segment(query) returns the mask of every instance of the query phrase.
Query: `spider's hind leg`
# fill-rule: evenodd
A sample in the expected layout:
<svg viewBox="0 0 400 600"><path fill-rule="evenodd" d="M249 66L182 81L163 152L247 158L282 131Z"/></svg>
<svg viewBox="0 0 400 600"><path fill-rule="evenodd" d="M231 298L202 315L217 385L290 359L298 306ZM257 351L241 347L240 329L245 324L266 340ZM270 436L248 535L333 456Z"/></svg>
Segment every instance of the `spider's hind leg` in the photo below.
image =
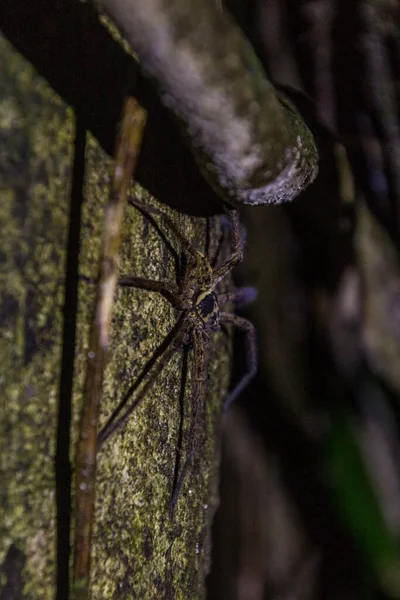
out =
<svg viewBox="0 0 400 600"><path fill-rule="evenodd" d="M194 391L192 399L192 413L190 426L188 434L187 452L186 459L182 467L181 472L176 474L171 499L169 505L169 514L171 521L173 518L176 504L196 449L196 432L201 401L205 396L206 381L205 356L205 342L200 331L193 329L190 335L193 346L194 362L194 380L192 384ZM179 469L179 460L176 465Z"/></svg>
<svg viewBox="0 0 400 600"><path fill-rule="evenodd" d="M138 210L151 223L165 243L170 252L174 257L175 263L177 282L180 288L185 288L187 283L189 259L197 254L195 245L188 241L180 230L170 217L165 213L157 208L151 206L147 206L135 198L130 197L129 203ZM174 236L178 240L181 252L178 252L171 243L160 225L154 217L154 215L162 217L162 221Z"/></svg>
<svg viewBox="0 0 400 600"><path fill-rule="evenodd" d="M224 412L226 412L232 404L247 386L256 374L258 366L258 356L256 338L256 332L253 324L245 318L229 313L220 312L220 322L233 325L244 332L246 342L246 371L234 388L229 394L224 403Z"/></svg>

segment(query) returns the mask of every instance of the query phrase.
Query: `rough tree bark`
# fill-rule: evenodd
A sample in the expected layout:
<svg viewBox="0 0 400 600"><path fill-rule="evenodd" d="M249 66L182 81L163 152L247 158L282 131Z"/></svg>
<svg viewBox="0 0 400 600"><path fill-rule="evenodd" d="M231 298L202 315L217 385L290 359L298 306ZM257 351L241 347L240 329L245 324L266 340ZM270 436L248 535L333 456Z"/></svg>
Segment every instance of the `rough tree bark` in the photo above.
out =
<svg viewBox="0 0 400 600"><path fill-rule="evenodd" d="M1 589L12 589L21 598L54 598L57 581L56 539L57 520L68 515L69 468L58 445L69 438L64 434L72 424L70 458L72 463L84 378L90 319L94 300L93 285L79 281L76 346L69 347L73 325L71 290L65 292L66 274L79 256L67 253L71 227L77 232L77 224L69 222L70 206L83 195L79 273L95 278L105 202L109 192L112 161L91 134L81 129L72 111L5 38L1 38L1 190L2 250L1 437L2 504L1 535ZM165 369L155 387L131 419L123 434L114 434L99 458L95 535L93 551L93 598L203 597L208 560L209 530L217 499L216 491L221 400L228 389L229 340L223 332L215 336L209 358L206 410L201 419L205 438L185 483L172 523L168 516L168 503L171 495L181 419L184 425L182 455L184 460L186 443L185 435L190 419L190 352L188 365L182 365L182 353ZM176 321L176 315L166 300L145 291L120 289L117 294L110 355L104 387L103 416L110 412L138 375L144 363ZM159 234L132 207L127 209L120 273L170 280L175 279L174 260ZM186 216L162 207L200 250L204 250L207 219ZM74 363L72 421L58 422L68 416L68 368ZM150 203L156 202L139 187L134 192ZM184 400L181 396L183 374L189 372ZM216 226L211 232L214 242L222 233ZM179 252L179 246L164 227L166 235ZM83 175L83 189L79 189L79 175ZM69 524L58 522L59 532ZM80 218L76 206L72 218ZM67 548L59 559L65 562ZM56 476L60 489L55 493Z"/></svg>

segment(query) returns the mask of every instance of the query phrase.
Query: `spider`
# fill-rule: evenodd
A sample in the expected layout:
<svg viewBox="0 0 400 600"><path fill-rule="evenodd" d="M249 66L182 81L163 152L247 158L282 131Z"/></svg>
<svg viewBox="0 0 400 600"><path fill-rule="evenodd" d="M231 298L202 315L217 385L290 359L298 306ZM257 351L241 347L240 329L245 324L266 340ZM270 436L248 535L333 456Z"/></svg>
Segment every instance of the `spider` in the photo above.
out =
<svg viewBox="0 0 400 600"><path fill-rule="evenodd" d="M172 516L186 473L194 454L194 443L199 403L204 397L206 389L206 350L212 335L223 324L233 325L245 333L246 345L247 367L245 372L225 401L223 407L224 413L247 385L256 373L257 365L257 351L255 329L251 322L230 312L222 312L219 306L231 302L247 303L251 301L255 294L253 288L240 288L232 292L218 294L215 290L220 281L243 259L243 244L237 210L229 213L233 237L233 252L221 265L213 268L208 258L197 250L189 243L170 218L161 211L153 207L147 207L136 199L130 198L129 203L138 210L159 229L152 215L162 216L163 221L179 242L185 258L183 275L179 284L164 282L131 276L119 278L118 284L122 286L139 288L158 293L165 297L178 312L179 316L176 324L146 364L138 378L111 415L98 437L98 449L99 451L112 434L123 426L131 414L144 398L162 370L175 354L187 344L193 351L194 359L193 380L194 384L193 401L194 408L189 434L189 451L172 493L170 504L170 515ZM131 396L143 382L143 386L133 401L129 404Z"/></svg>

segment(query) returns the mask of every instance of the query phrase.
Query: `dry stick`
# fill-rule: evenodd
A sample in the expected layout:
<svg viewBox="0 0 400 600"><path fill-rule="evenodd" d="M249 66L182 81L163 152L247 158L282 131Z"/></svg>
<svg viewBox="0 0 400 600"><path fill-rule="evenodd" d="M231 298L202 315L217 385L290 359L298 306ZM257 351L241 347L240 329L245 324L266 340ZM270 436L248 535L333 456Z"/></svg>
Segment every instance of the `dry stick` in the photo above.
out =
<svg viewBox="0 0 400 600"><path fill-rule="evenodd" d="M76 456L75 525L74 542L73 593L75 599L86 600L89 596L90 572L90 553L94 514L98 418L100 405L104 370L109 342L110 323L118 270L118 253L120 242L123 213L127 202L127 196L140 148L146 119L146 111L132 98L128 98L125 103L119 141L117 147L113 187L105 217L99 281L87 363L84 403Z"/></svg>

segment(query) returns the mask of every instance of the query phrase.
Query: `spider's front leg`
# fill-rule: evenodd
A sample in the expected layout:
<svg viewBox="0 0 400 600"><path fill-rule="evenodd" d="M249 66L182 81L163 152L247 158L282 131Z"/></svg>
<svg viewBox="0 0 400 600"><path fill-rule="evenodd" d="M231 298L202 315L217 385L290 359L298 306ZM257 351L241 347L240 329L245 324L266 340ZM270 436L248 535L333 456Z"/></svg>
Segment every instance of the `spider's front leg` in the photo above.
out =
<svg viewBox="0 0 400 600"><path fill-rule="evenodd" d="M256 288L249 286L243 286L231 292L217 294L218 305L223 305L231 302L235 304L240 307L246 306L251 303L255 300L257 296L257 292Z"/></svg>
<svg viewBox="0 0 400 600"><path fill-rule="evenodd" d="M231 324L244 332L246 343L246 371L227 398L224 403L224 412L226 412L230 406L237 398L253 378L257 372L258 356L256 338L256 332L253 324L245 318L229 313L220 312L220 323Z"/></svg>
<svg viewBox="0 0 400 600"><path fill-rule="evenodd" d="M244 244L240 229L240 224L238 212L234 210L229 213L232 228L233 242L234 249L230 257L220 266L213 271L214 287L222 280L227 273L243 260L243 250Z"/></svg>
<svg viewBox="0 0 400 600"><path fill-rule="evenodd" d="M192 255L195 254L195 250L192 244L187 240L179 229L169 216L159 209L151 206L147 206L135 198L130 198L129 202L132 206L137 208L153 225L159 232L162 235L161 230L156 222L151 216L156 215L162 217L163 221L178 240L183 250ZM166 241L166 237L162 236L165 241ZM171 246L168 242L168 245L171 249Z"/></svg>
<svg viewBox="0 0 400 600"><path fill-rule="evenodd" d="M179 287L172 283L131 276L125 276L118 279L118 285L124 287L130 287L138 289L142 289L159 293L163 296L174 306L179 306ZM80 274L79 279L88 283L93 284L97 283L96 279Z"/></svg>
<svg viewBox="0 0 400 600"><path fill-rule="evenodd" d="M125 277L119 278L118 283L120 286L127 287L131 287L144 290L157 292L164 296L173 306L179 306L179 292L178 287L174 284L169 282L165 282L132 276L127 276Z"/></svg>

